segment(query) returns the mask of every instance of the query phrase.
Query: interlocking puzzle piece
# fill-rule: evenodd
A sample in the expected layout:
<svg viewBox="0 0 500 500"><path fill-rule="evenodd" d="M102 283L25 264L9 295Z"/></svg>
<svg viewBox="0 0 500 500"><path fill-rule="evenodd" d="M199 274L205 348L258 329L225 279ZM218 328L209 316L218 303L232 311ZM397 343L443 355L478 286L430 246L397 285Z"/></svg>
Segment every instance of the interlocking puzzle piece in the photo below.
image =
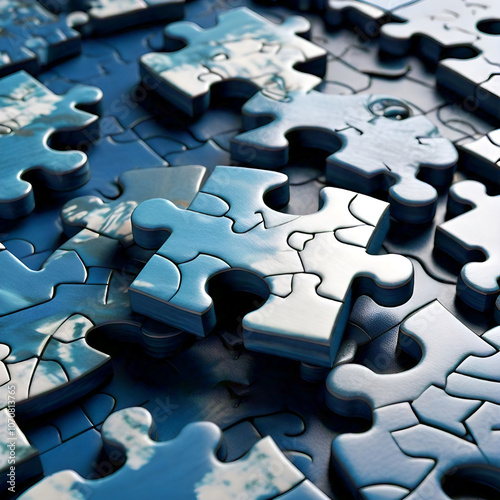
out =
<svg viewBox="0 0 500 500"><path fill-rule="evenodd" d="M465 264L461 271L457 285L457 294L465 303L479 311L485 311L491 308L499 291L498 279L500 278L500 255L498 251L500 242L500 234L495 224L491 224L491 216L499 210L500 196L488 196L484 185L479 182L467 180L454 184L450 190L449 209L454 214L461 214L439 225L436 230L435 245L447 253L461 264ZM482 255L486 259L480 263ZM473 210L466 211L471 205Z"/></svg>
<svg viewBox="0 0 500 500"><path fill-rule="evenodd" d="M243 320L245 346L251 349L292 358L318 365L332 366L349 312L353 293L370 293L380 302L394 305L407 298L412 286L412 265L405 257L390 255L377 256L368 254L379 249L387 228L388 216L386 203L345 190L326 188L321 193L322 209L316 214L300 216L279 212L264 204L264 195L275 208L288 200L287 176L280 173L243 168L218 166L188 209L183 211L164 199L146 201L134 211L132 219L135 240L141 246L159 249L130 287L132 308L137 312L203 337L215 326L216 319L212 301L206 291L208 279L227 270L227 279L236 290L254 292L267 300L263 307L246 315Z"/></svg>
<svg viewBox="0 0 500 500"><path fill-rule="evenodd" d="M148 23L164 21L173 21L182 19L184 12L184 0L162 0L158 1L150 0L79 0L42 0L41 3L51 10L70 12L75 11L84 11L85 15L80 14L77 29L85 34L106 34L118 30Z"/></svg>
<svg viewBox="0 0 500 500"><path fill-rule="evenodd" d="M83 283L87 276L87 270L77 254L73 252L59 252L39 271L33 271L28 268L1 245L0 250L0 279L2 283L0 290L0 317L53 299L55 287L62 283Z"/></svg>
<svg viewBox="0 0 500 500"><path fill-rule="evenodd" d="M37 73L44 67L56 61L79 53L81 47L80 34L71 27L72 21L63 16L59 17L51 13L34 0L3 0L0 7L0 77L24 68L31 73Z"/></svg>
<svg viewBox="0 0 500 500"><path fill-rule="evenodd" d="M216 455L222 444L222 432L215 424L208 422L198 422L187 425L175 439L158 443L150 438L154 423L150 413L142 408L136 407L119 411L109 416L102 428L102 435L106 451L110 454L126 455L125 463L117 472L107 477L90 481L69 470L59 472L41 481L21 496L25 500L64 496L68 498L81 497L99 499L112 498L118 490L123 498L136 498L146 490L155 498L167 494L169 498L183 500L235 499L244 497L255 500L301 498L315 500L328 499L290 463L270 437L263 438L255 444L246 456L234 462L226 463L219 461ZM302 494L294 496L296 488ZM175 461L177 467L171 467Z"/></svg>
<svg viewBox="0 0 500 500"><path fill-rule="evenodd" d="M185 42L187 46L179 51L170 53L152 53L142 56L140 60L143 83L157 92L174 105L191 116L200 115L208 108L211 96L211 85L221 84L225 97L249 97L259 89L264 89L270 94L285 96L289 91L301 89L310 90L322 81L315 75L324 76L327 52L297 34L307 35L311 26L305 18L291 16L278 26L243 6L220 14L217 25L204 30L192 23L185 22L170 24L165 30L166 37ZM304 62L304 68L312 74L298 72L293 67Z"/></svg>
<svg viewBox="0 0 500 500"><path fill-rule="evenodd" d="M465 143L459 146L462 153L462 162L463 166L472 172L480 174L481 176L498 184L500 183L500 129L498 129L474 141Z"/></svg>
<svg viewBox="0 0 500 500"><path fill-rule="evenodd" d="M289 159L289 144L287 133L299 133L298 142L302 145L324 149L329 152L337 151L327 158L326 179L335 185L369 194L377 190L383 189L388 191L391 205L391 215L398 219L410 222L426 222L434 218L438 195L433 186L442 186L451 183L454 167L458 159L456 150L450 141L439 136L437 128L424 116L412 116L409 106L403 101L385 96L369 95L341 96L313 92L290 92L285 100L276 100L259 93L246 103L243 108L245 132L232 139L231 150L232 158L238 161L268 168L275 168L286 164ZM417 178L422 167L426 173L425 182ZM338 152L339 140L343 147Z"/></svg>
<svg viewBox="0 0 500 500"><path fill-rule="evenodd" d="M31 185L20 177L32 169L39 170L45 183L52 189L62 190L75 188L87 182L90 176L86 155L79 151L59 151L48 147L48 141L51 135L56 133L83 129L96 121L98 116L77 109L77 106L97 104L102 96L102 92L95 87L77 86L62 96L54 94L27 73L21 71L0 80L0 150L2 154L0 169L2 180L0 187L0 218L17 218L32 212L35 203Z"/></svg>
<svg viewBox="0 0 500 500"><path fill-rule="evenodd" d="M418 38L418 47L423 56L435 61L446 58L440 62L437 74L438 82L465 98L474 99L477 105L497 117L500 101L500 83L498 77L500 73L500 57L498 52L499 38L494 26L500 19L500 5L494 0L485 0L478 4L464 0L444 0L437 3L432 0L419 0L421 1L392 10L392 15L403 22L385 24L381 30L381 49L399 56L409 51L415 38ZM460 57L469 56L471 59L448 59L450 54Z"/></svg>
<svg viewBox="0 0 500 500"><path fill-rule="evenodd" d="M66 234L71 236L84 227L94 232L120 241L126 247L133 243L131 216L134 209L142 202L152 198L162 197L168 199L177 206L187 208L199 190L206 171L202 166L189 165L179 167L129 170L120 176L119 181L122 194L117 199L106 202L95 196L88 196L75 199L69 202L63 207L61 216L64 224Z"/></svg>
<svg viewBox="0 0 500 500"><path fill-rule="evenodd" d="M363 498L450 498L442 491L442 482L446 474L458 468L476 467L481 473L481 481L498 488L500 457L496 428L500 407L498 384L500 380L500 328L494 328L481 337L477 336L437 302L433 302L405 320L400 329L399 347L408 352L420 362L405 372L387 374L377 373L362 365L349 364L333 369L327 381L327 403L330 408L343 415L373 417L373 425L368 431L358 434L343 434L333 441L332 463L340 469L352 490Z"/></svg>

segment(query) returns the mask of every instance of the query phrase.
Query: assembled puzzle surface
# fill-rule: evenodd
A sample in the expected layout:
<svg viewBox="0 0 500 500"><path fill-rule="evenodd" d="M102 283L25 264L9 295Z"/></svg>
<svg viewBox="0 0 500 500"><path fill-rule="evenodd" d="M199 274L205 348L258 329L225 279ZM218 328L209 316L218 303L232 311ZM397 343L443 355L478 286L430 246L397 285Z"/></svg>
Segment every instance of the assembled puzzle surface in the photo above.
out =
<svg viewBox="0 0 500 500"><path fill-rule="evenodd" d="M500 258L500 97L500 11L496 1L431 0L302 0L20 1L7 0L0 4L0 495L6 498L41 499L168 498L184 500L500 499Z"/></svg>

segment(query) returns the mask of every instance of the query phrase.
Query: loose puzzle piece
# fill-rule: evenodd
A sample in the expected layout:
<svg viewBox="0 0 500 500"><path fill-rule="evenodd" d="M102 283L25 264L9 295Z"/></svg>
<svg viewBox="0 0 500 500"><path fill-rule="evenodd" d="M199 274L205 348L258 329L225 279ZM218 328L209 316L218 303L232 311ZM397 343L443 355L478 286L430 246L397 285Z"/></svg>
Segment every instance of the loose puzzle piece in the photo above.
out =
<svg viewBox="0 0 500 500"><path fill-rule="evenodd" d="M35 0L3 0L0 6L0 77L21 69L34 74L39 72L42 68L56 61L79 53L81 46L80 35L71 27L72 21L64 16L58 17L47 10Z"/></svg>
<svg viewBox="0 0 500 500"><path fill-rule="evenodd" d="M345 190L326 188L321 192L322 209L316 214L300 216L278 212L264 203L264 194L274 207L282 206L288 197L287 178L284 174L245 168L218 166L187 210L182 210L166 200L158 199L145 202L136 209L132 218L135 240L140 246L159 249L130 287L132 308L137 312L203 337L215 327L216 319L212 301L206 290L209 278L227 271L225 278L236 290L253 292L268 300L261 308L246 315L243 320L245 346L250 349L279 355L323 366L332 366L350 310L353 293L372 293L378 302L394 305L407 299L412 287L412 265L405 257L391 255L376 256L368 254L379 249L388 226L387 203Z"/></svg>
<svg viewBox="0 0 500 500"><path fill-rule="evenodd" d="M459 146L462 153L462 163L466 169L472 172L477 173L483 177L500 185L500 129L498 129L474 141L470 142L464 143Z"/></svg>
<svg viewBox="0 0 500 500"><path fill-rule="evenodd" d="M391 14L404 23L388 23L381 28L381 48L386 51L398 55L409 52L414 38L418 38L420 52L426 57L435 60L445 58L452 54L462 58L467 55L470 59L445 59L439 63L437 78L439 83L467 99L474 99L478 106L497 117L500 103L500 59L498 48L500 40L496 26L500 20L500 4L494 0L485 0L478 4L464 0L444 0L437 3L432 0L421 0L415 3L393 10Z"/></svg>
<svg viewBox="0 0 500 500"><path fill-rule="evenodd" d="M62 471L44 479L21 496L24 500L60 497L102 499L113 498L117 491L125 498L136 498L146 491L155 499L167 495L170 499L189 500L231 499L246 498L253 500L279 499L288 500L294 499L327 500L326 496L305 478L303 474L290 463L269 436L257 442L245 456L237 461L226 463L219 460L216 455L222 444L222 432L215 424L208 422L198 422L187 425L176 438L165 442L155 442L150 437L154 424L151 414L143 408L136 407L122 410L111 415L104 424L102 434L106 452L126 456L125 462L120 469L110 476L94 480L87 480L70 470Z"/></svg>
<svg viewBox="0 0 500 500"><path fill-rule="evenodd" d="M220 15L216 26L204 30L192 23L185 22L170 24L165 31L166 37L186 43L186 47L171 53L152 53L142 56L140 60L143 83L154 90L182 111L192 116L199 115L209 107L212 84L222 85L224 97L249 97L259 89L264 89L270 94L284 96L290 91L301 89L310 90L322 81L315 75L323 76L326 64L326 51L296 34L308 35L310 23L302 17L289 17L280 25L275 24L246 8L242 7L225 12ZM300 63L312 75L296 71L293 67Z"/></svg>
<svg viewBox="0 0 500 500"><path fill-rule="evenodd" d="M457 152L451 142L439 136L437 129L428 119L422 116L412 117L409 106L403 101L385 96L367 95L341 96L313 92L290 92L285 100L277 100L259 93L243 106L244 126L248 131L235 137L231 145L232 158L238 161L268 168L275 168L286 164L289 160L289 142L286 134L295 133L293 144L336 152L327 158L326 179L335 185L369 194L377 190L383 189L388 191L391 205L391 215L398 219L410 222L427 222L434 217L438 195L433 186L442 186L451 183L454 167L458 159ZM425 182L417 178L422 167L426 173ZM338 151L340 141L342 148Z"/></svg>
<svg viewBox="0 0 500 500"><path fill-rule="evenodd" d="M326 18L331 24L340 25L346 14L359 27L371 37L381 32L381 48L388 53L402 55L409 52L412 47L417 46L419 52L426 58L436 62L441 59L437 72L438 82L494 116L498 115L500 96L500 59L498 55L498 23L500 19L500 5L494 0L486 0L479 3L470 2L466 0L445 0L436 3L432 0L391 0L387 1L375 0L329 0Z"/></svg>
<svg viewBox="0 0 500 500"><path fill-rule="evenodd" d="M2 181L0 188L0 218L18 218L31 212L34 208L35 203L31 185L22 179L22 175L33 169L39 170L44 181L51 189L62 190L75 188L87 182L90 176L86 155L79 151L59 151L49 147L48 141L54 133L80 130L97 121L97 116L77 109L77 106L97 104L103 95L96 87L76 86L62 96L54 94L25 72L22 71L0 79L0 148L2 159L0 166Z"/></svg>
<svg viewBox="0 0 500 500"><path fill-rule="evenodd" d="M491 308L499 291L498 279L500 278L500 235L496 224L492 224L491 218L500 208L500 196L488 196L484 185L479 182L466 180L456 184L450 189L449 210L455 214L461 214L445 222L437 227L435 241L435 245L444 251L461 264L465 264L461 271L457 285L457 294L465 303L479 311L485 311ZM472 210L466 211L472 205ZM483 256L485 261L480 261Z"/></svg>
<svg viewBox="0 0 500 500"><path fill-rule="evenodd" d="M151 0L147 1L143 0L41 0L41 3L51 10L70 12L75 11L85 11L79 14L77 29L85 34L104 34L130 27L148 23L164 21L174 21L182 18L184 13L184 0L163 0L157 1Z"/></svg>
<svg viewBox="0 0 500 500"><path fill-rule="evenodd" d="M362 365L349 364L334 368L327 380L327 405L341 415L373 417L373 425L368 431L357 434L344 434L334 439L332 462L346 479L353 492L366 499L383 498L422 498L445 499L449 498L441 488L446 474L456 469L475 470L481 481L495 488L499 488L500 449L496 430L500 413L500 394L498 384L500 380L500 328L494 328L479 338L436 301L407 318L400 328L399 347L420 360L416 366L404 372L387 374L377 373Z"/></svg>

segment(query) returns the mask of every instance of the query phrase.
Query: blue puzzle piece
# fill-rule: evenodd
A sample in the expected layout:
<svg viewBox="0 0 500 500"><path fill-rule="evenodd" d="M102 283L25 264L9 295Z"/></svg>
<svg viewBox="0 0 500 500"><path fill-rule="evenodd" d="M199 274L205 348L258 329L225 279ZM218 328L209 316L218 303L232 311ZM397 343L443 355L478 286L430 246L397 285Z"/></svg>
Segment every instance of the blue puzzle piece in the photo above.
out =
<svg viewBox="0 0 500 500"><path fill-rule="evenodd" d="M500 255L499 251L500 234L495 224L491 224L491 214L497 213L500 200L500 196L488 196L484 185L479 182L466 180L453 185L450 191L449 207L454 214L461 214L439 225L436 231L435 245L463 265L457 285L457 294L465 303L479 311L485 311L491 308L499 291L498 280L500 276ZM477 262L480 258L478 252L482 253L485 258L484 262ZM462 213L472 206L472 210Z"/></svg>
<svg viewBox="0 0 500 500"><path fill-rule="evenodd" d="M320 83L319 77L295 71L294 66L302 62L311 73L323 76L327 52L296 34L307 34L311 26L305 18L291 17L280 25L276 25L243 6L220 14L217 26L205 30L193 23L173 23L164 30L167 37L187 43L186 47L174 53L151 53L143 56L140 61L143 81L146 86L154 90L189 116L201 115L209 106L211 86L216 83L224 84L224 96L249 97L259 88L276 95L286 95L289 91L299 89L312 89Z"/></svg>
<svg viewBox="0 0 500 500"><path fill-rule="evenodd" d="M110 453L114 450L126 454L125 464L111 476L90 481L69 470L60 472L46 478L21 496L24 500L66 495L70 497L83 494L88 497L99 499L109 498L119 491L126 498L136 498L144 489L144 480L151 495L156 496L168 494L169 498L181 500L219 498L237 498L243 494L252 498L267 499L278 498L297 487L304 485L305 498L321 500L325 498L284 456L271 438L265 438L256 443L246 456L235 462L225 463L218 460L216 454L222 443L222 432L216 425L208 422L199 422L187 425L178 437L167 442L157 443L149 437L154 425L151 415L146 409L136 407L117 412L108 418L103 427L102 434L106 449ZM177 464L176 468L171 467L172 459Z"/></svg>
<svg viewBox="0 0 500 500"><path fill-rule="evenodd" d="M21 69L28 71L33 74L37 73L44 67L56 61L79 53L81 48L80 35L71 27L72 21L64 16L58 17L47 10L35 0L5 0L0 7L0 77Z"/></svg>
<svg viewBox="0 0 500 500"><path fill-rule="evenodd" d="M143 201L161 196L170 200L176 205L186 209L199 191L205 171L203 166L189 166L166 168L129 170L120 176L119 183L122 195L117 198L106 202L95 196L89 196L73 199L63 207L61 215L67 234L71 236L84 227L94 232L113 239L119 240L125 247L133 244L131 218L133 210Z"/></svg>
<svg viewBox="0 0 500 500"><path fill-rule="evenodd" d="M100 35L123 29L148 23L163 21L174 21L182 18L184 13L184 0L162 0L158 1L152 0L145 1L141 0L73 0L42 0L41 2L53 11L61 12L84 11L86 15L79 15L77 29L86 35Z"/></svg>
<svg viewBox="0 0 500 500"><path fill-rule="evenodd" d="M0 274L2 285L0 289L0 316L2 316L46 302L53 298L56 286L62 283L83 283L88 275L85 267L76 253L72 252L59 252L39 271L33 271L28 268L8 251L0 248Z"/></svg>
<svg viewBox="0 0 500 500"><path fill-rule="evenodd" d="M0 218L16 218L30 213L34 208L34 198L31 185L20 177L25 173L34 169L39 169L45 182L51 189L62 190L76 188L88 181L90 173L86 163L86 155L79 151L57 151L48 146L49 137L55 133L83 129L97 120L95 115L79 110L76 106L96 104L102 97L101 91L95 87L79 86L73 88L62 97L54 94L25 72L18 72L0 80L0 118L2 162L0 169L2 173L2 184L0 188Z"/></svg>
<svg viewBox="0 0 500 500"><path fill-rule="evenodd" d="M285 100L272 99L260 92L243 106L245 129L250 130L232 139L231 150L232 158L238 161L268 168L275 168L289 162L289 143L286 135L292 132L298 135L298 145L319 148L329 152L336 151L341 143L343 148L327 158L326 179L335 185L369 194L380 189L388 191L391 205L391 215L398 219L410 222L427 222L434 217L438 196L433 186L442 186L451 183L454 167L458 159L457 153L451 142L439 136L437 128L423 116L410 117L410 108L404 101L377 95L336 96L313 92L290 92ZM422 168L427 174L424 182L417 177Z"/></svg>
<svg viewBox="0 0 500 500"><path fill-rule="evenodd" d="M498 489L500 455L493 421L500 412L498 384L500 373L499 365L492 360L498 359L500 344L500 328L494 328L479 338L437 302L433 302L405 320L400 328L399 346L418 360L416 366L400 373L377 373L362 365L352 364L342 365L332 370L327 381L327 403L330 408L343 415L373 417L373 425L368 431L358 434L344 434L334 439L332 462L342 473L353 492L363 498L403 498L417 498L422 495L442 499L448 498L441 486L446 474L459 467L478 467L485 482ZM477 385L471 392L469 384L456 380L467 376ZM467 439L470 434L479 439Z"/></svg>
<svg viewBox="0 0 500 500"><path fill-rule="evenodd" d="M376 300L393 305L401 300L412 288L412 265L405 258L393 256L373 256L366 252L379 248L386 225L387 205L383 202L347 191L327 187L322 193L323 207L318 213L306 216L287 215L269 208L263 201L264 193L274 206L282 205L288 198L287 177L282 174L251 169L218 166L188 210L177 209L172 203L159 199L141 204L133 214L134 237L139 245L150 248L160 248L131 286L130 291L133 310L203 337L215 326L215 315L212 301L206 291L206 283L213 275L231 270L226 276L237 289L251 291L268 300L262 308L246 315L243 321L245 345L249 348L326 366L331 366L337 350L350 307L352 282L359 279L364 292L376 295ZM161 246L170 231L169 239Z"/></svg>

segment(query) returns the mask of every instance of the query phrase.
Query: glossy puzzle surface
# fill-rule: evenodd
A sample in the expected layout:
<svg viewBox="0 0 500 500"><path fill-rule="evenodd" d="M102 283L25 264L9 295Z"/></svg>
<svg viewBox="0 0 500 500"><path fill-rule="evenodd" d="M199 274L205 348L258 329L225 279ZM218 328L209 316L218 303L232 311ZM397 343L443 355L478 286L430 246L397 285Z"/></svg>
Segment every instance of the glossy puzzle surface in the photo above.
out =
<svg viewBox="0 0 500 500"><path fill-rule="evenodd" d="M186 500L401 500L500 499L500 152L500 5L495 1L248 0L0 1L0 496L11 499L43 500L144 498Z"/></svg>

